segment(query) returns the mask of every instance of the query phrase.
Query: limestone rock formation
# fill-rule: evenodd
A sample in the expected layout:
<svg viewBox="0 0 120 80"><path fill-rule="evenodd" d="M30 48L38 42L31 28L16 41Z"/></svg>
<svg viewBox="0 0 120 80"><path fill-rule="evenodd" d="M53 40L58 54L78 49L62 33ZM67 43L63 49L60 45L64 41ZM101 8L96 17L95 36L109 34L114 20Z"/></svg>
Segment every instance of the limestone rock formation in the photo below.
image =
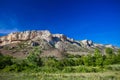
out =
<svg viewBox="0 0 120 80"><path fill-rule="evenodd" d="M1 37L0 40L1 44L0 45L4 45L9 44L13 42L13 43L17 41L25 41L34 39L38 38L48 40L46 41L50 41L52 37L50 32L46 30L44 31L29 31L19 32L11 33L6 36Z"/></svg>
<svg viewBox="0 0 120 80"><path fill-rule="evenodd" d="M93 41L89 40L85 39L87 40L82 40L81 42L84 47L92 47L93 45Z"/></svg>
<svg viewBox="0 0 120 80"><path fill-rule="evenodd" d="M67 39L67 37L65 35L61 34L53 34L53 37L56 38L60 39L62 41L66 41Z"/></svg>
<svg viewBox="0 0 120 80"><path fill-rule="evenodd" d="M46 50L53 49L53 48L58 50L62 52L64 51L69 52L87 52L94 51L95 48L99 48L101 50L106 49L104 48L108 47L112 48L117 49L117 48L111 45L105 45L93 43L93 41L89 40L85 39L87 40L77 41L71 38L69 38L62 34L51 34L48 30L44 30L38 31L32 30L34 31L29 31L19 32L11 33L6 36L4 36L0 37L0 46L2 46L10 44L23 42L24 41L29 43L27 44L30 44L32 46L41 46L41 49Z"/></svg>

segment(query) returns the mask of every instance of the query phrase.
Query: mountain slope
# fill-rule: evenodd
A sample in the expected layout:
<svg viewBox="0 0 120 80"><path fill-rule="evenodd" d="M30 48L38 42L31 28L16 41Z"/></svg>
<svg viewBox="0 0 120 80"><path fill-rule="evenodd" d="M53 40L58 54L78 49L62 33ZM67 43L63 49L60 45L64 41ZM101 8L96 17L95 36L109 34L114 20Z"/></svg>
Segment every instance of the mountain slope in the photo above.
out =
<svg viewBox="0 0 120 80"><path fill-rule="evenodd" d="M76 54L80 55L83 54L93 53L96 48L98 48L104 55L105 49L105 48L109 47L113 49L115 53L118 49L118 48L114 46L110 45L105 45L93 43L93 41L89 40L85 40L79 41L69 38L66 36L62 34L52 34L47 30L35 31L35 30L33 31L29 31L19 32L11 33L6 36L4 36L0 37L0 49L1 53L14 55L16 57L17 55L17 57L21 56L21 57L25 56L32 50L34 46L38 46L40 47L42 51L42 55L40 56L53 56L60 57L64 56L62 55L63 53Z"/></svg>

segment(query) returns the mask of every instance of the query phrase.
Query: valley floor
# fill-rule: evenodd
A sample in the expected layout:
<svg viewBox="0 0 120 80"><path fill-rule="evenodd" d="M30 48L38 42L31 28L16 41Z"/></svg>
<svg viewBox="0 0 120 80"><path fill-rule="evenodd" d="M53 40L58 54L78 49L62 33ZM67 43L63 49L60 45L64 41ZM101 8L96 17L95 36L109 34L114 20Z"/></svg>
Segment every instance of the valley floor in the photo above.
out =
<svg viewBox="0 0 120 80"><path fill-rule="evenodd" d="M120 80L120 71L107 71L105 72L91 73L43 73L39 72L35 73L26 72L22 72L16 73L18 72L0 72L0 80Z"/></svg>

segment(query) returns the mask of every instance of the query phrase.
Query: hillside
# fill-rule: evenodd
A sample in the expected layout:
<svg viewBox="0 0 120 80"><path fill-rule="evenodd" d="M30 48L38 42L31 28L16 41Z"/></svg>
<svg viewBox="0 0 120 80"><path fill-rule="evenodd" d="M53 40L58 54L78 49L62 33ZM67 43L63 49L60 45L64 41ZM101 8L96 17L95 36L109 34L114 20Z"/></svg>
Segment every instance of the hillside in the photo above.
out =
<svg viewBox="0 0 120 80"><path fill-rule="evenodd" d="M96 48L100 50L102 54L105 54L105 48L109 48L108 47L113 49L114 53L116 53L118 49L117 47L110 45L106 45L94 43L93 41L89 40L84 40L78 41L68 37L63 34L52 34L47 30L42 30L38 31L32 30L34 31L29 31L19 32L11 33L6 36L1 36L0 39L0 52L4 54L11 55L15 57L20 57L22 58L28 55L33 48L34 46L38 46L42 52L41 56L45 57L46 56L62 57L66 54L65 53L76 55L85 55L89 53L91 53L92 54Z"/></svg>
<svg viewBox="0 0 120 80"><path fill-rule="evenodd" d="M21 32L11 33L6 36L4 36L0 37L0 74L1 80L12 80L16 79L25 80L36 80L40 79L47 80L54 80L58 79L63 80L72 80L70 79L77 80L81 80L79 79L86 80L94 80L92 79L99 80L119 80L120 78L119 74L120 72L120 49L114 46L110 45L97 44L90 40L83 40L79 41L69 38L66 36L62 34L52 34L48 31L46 30L44 31L29 31Z"/></svg>

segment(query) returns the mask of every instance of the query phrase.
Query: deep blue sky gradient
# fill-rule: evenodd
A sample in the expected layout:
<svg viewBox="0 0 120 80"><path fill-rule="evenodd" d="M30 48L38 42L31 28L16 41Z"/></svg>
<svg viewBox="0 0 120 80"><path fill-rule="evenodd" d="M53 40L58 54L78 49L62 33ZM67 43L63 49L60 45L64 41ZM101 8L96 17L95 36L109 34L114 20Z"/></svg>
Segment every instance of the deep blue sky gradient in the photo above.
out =
<svg viewBox="0 0 120 80"><path fill-rule="evenodd" d="M88 39L92 40L97 43L108 44L112 44L120 47L120 0L0 0L0 35L2 35L15 31L35 30L49 30L53 33L62 33L69 37L73 38L77 40Z"/></svg>

